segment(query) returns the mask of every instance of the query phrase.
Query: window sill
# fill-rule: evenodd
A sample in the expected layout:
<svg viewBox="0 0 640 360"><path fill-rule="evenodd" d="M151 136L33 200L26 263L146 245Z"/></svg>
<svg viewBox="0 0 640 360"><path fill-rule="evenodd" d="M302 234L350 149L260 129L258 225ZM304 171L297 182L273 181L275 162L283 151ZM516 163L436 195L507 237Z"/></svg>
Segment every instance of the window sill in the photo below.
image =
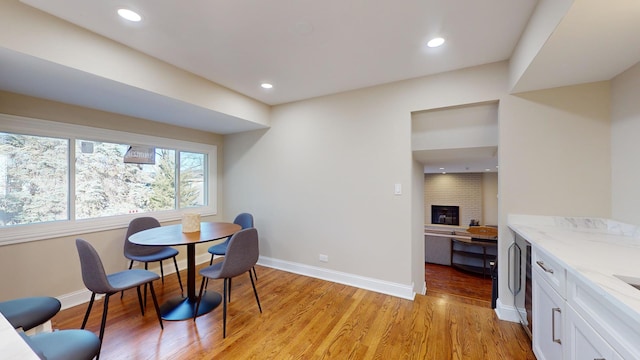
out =
<svg viewBox="0 0 640 360"><path fill-rule="evenodd" d="M3 228L0 231L2 235L0 239L0 246L71 236L78 236L89 233L126 228L131 220L137 217L148 216L153 216L161 222L174 221L180 221L184 211L165 211L167 212L149 213L141 213L83 220L54 222L37 224L21 225ZM218 214L213 207L206 207L204 208L190 209L189 212L197 212L204 216L210 216Z"/></svg>

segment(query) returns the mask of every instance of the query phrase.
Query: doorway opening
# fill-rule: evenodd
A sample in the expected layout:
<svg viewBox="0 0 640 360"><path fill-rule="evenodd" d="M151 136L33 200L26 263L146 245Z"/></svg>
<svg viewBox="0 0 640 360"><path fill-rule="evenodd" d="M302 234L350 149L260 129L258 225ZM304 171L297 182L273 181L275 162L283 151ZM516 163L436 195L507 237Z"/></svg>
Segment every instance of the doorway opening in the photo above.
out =
<svg viewBox="0 0 640 360"><path fill-rule="evenodd" d="M413 159L424 167L424 188L423 207L424 211L425 277L427 295L436 294L460 298L473 299L477 296L478 300L491 304L493 296L490 263L497 253L497 235L489 244L479 246L471 240L470 227L498 228L498 100L457 106L431 109L412 113L412 145ZM473 285L481 287L476 290Z"/></svg>

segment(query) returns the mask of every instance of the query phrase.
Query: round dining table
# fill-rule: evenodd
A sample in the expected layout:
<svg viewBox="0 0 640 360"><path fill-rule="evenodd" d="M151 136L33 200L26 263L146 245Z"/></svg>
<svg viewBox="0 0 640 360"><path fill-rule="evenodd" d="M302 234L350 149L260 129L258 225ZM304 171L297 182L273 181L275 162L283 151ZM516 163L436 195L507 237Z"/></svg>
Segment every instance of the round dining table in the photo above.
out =
<svg viewBox="0 0 640 360"><path fill-rule="evenodd" d="M149 246L187 246L187 297L179 296L167 300L160 308L161 316L164 320L182 320L194 318L197 301L195 278L196 280L195 248L196 244L226 238L241 230L241 226L233 223L219 222L201 222L200 231L183 233L182 224L163 226L141 231L130 236L129 240L135 244ZM222 294L209 290L202 297L197 316L210 312L222 302Z"/></svg>

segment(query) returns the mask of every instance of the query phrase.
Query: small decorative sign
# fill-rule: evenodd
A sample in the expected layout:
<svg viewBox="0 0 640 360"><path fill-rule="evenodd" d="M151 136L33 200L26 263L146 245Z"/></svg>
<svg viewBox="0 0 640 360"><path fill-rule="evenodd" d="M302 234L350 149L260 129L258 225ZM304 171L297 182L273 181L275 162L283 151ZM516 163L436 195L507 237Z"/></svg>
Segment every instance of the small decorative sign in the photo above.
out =
<svg viewBox="0 0 640 360"><path fill-rule="evenodd" d="M182 233L200 232L200 214L194 213L186 213L182 215Z"/></svg>
<svg viewBox="0 0 640 360"><path fill-rule="evenodd" d="M81 143L81 152L84 153L90 154L94 152L94 144L93 142L83 141Z"/></svg>
<svg viewBox="0 0 640 360"><path fill-rule="evenodd" d="M155 147L130 145L127 151L124 156L124 163L143 164L155 164Z"/></svg>

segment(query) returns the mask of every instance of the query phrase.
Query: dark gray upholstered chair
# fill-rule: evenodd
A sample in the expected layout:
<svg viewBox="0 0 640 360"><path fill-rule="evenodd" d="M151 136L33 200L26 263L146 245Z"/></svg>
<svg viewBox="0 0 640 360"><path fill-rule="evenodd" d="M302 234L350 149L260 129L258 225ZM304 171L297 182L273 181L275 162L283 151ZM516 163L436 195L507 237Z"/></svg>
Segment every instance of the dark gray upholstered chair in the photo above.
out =
<svg viewBox="0 0 640 360"><path fill-rule="evenodd" d="M223 260L201 270L200 273L203 277L198 299L202 298L205 283L205 279L224 279L223 310L223 337L226 337L226 324L227 302L231 278L238 276L246 272L248 272L253 288L254 293L260 312L262 312L255 284L251 270L256 263L259 255L258 234L256 228L250 228L241 230L233 235L229 241L226 254ZM194 314L198 314L199 299ZM197 319L195 315L194 321Z"/></svg>
<svg viewBox="0 0 640 360"><path fill-rule="evenodd" d="M161 329L163 325L157 300L153 285L153 281L161 278L155 273L147 270L137 269L126 270L107 275L101 260L95 248L89 243L82 239L76 239L76 244L80 259L82 276L83 281L85 285L92 293L91 297L81 328L84 329L90 313L96 294L104 294L104 304L99 338L102 342L107 316L109 297L115 293L132 288L137 289L139 303L143 316L144 312L140 287L148 283Z"/></svg>
<svg viewBox="0 0 640 360"><path fill-rule="evenodd" d="M217 244L212 246L208 248L208 252L211 254L210 265L212 265L213 261L215 255L221 256L225 256L229 241L231 237L228 237L223 243ZM250 228L254 227L254 223L253 216L248 213L241 213L234 218L234 223L241 226L243 230L244 229ZM255 277L257 281L257 274L254 266L252 269Z"/></svg>
<svg viewBox="0 0 640 360"><path fill-rule="evenodd" d="M43 296L41 297L28 297L0 302L0 311L14 328L22 328L25 332L46 322L59 312L61 305L59 300L52 297Z"/></svg>
<svg viewBox="0 0 640 360"><path fill-rule="evenodd" d="M90 360L99 355L101 343L97 336L93 332L86 330L62 330L51 332L45 332L30 336L27 336L22 330L17 330L25 341L41 359L52 360Z"/></svg>
<svg viewBox="0 0 640 360"><path fill-rule="evenodd" d="M173 257L173 260L181 290L183 293L183 287L179 270L176 258L179 252L174 248L167 246L146 246L134 244L129 241L129 237L134 234L141 231L162 226L158 220L152 217L140 217L132 220L129 224L125 238L124 245L124 256L131 261L128 269L131 269L134 261L143 262L147 271L149 262L159 262L162 280L164 284L164 277L162 261Z"/></svg>

